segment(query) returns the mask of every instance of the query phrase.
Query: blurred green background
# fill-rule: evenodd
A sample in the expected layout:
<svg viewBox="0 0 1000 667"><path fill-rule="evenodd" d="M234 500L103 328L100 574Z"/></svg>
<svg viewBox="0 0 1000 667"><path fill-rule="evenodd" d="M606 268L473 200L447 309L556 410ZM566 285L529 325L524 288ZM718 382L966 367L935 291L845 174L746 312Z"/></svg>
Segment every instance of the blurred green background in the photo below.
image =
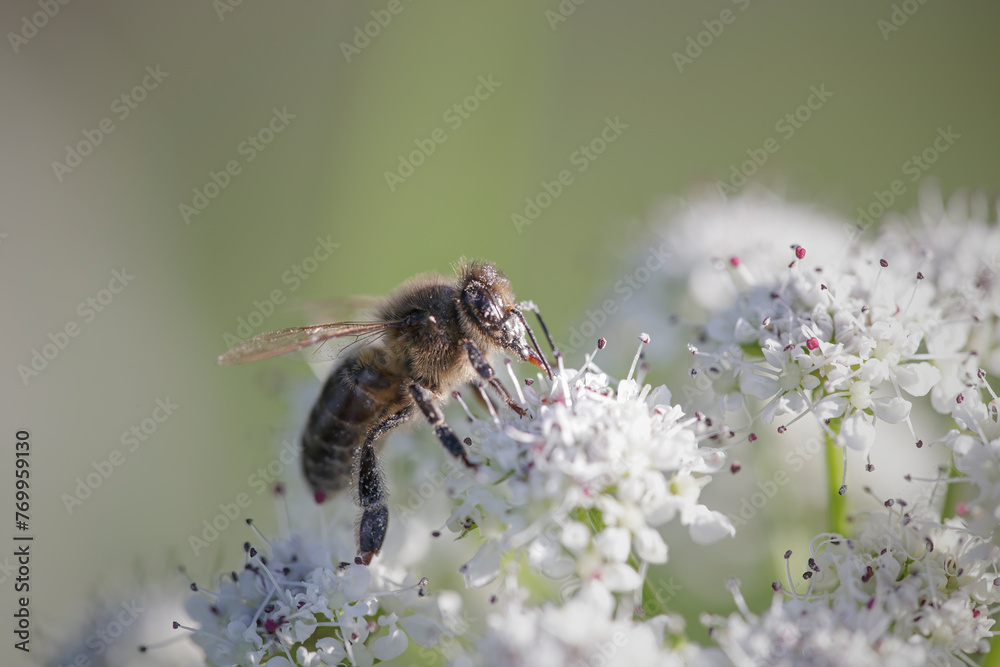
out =
<svg viewBox="0 0 1000 667"><path fill-rule="evenodd" d="M18 428L32 433L32 649L49 641L42 630L72 627L99 591L134 580L138 563L149 578L183 561L196 579L237 565L247 530L237 526L195 558L187 538L246 487L248 476L274 458L274 429L285 429L290 378L307 379L308 368L285 360L222 370L213 362L244 317L256 332L304 323L295 309L260 306L277 289L288 301L386 292L408 276L430 269L446 273L460 256L489 258L508 271L519 297L538 301L559 341L597 296L629 269L621 263L643 236L647 215L660 199L726 178L772 137L779 147L749 180L852 216L899 178L907 187L889 208L905 212L917 199L905 162L932 146L940 128L960 135L922 175L937 179L945 193L964 186L1000 190L998 88L1000 6L993 2L581 2L334 2L266 3L259 0L155 3L104 1L62 4L50 18L38 2L4 2L0 22L7 36L0 62L4 78L0 295L4 325L0 509L13 503L13 437ZM158 398L180 406L133 452L122 445L122 434L152 416ZM67 509L65 498L117 448L124 459L80 505ZM80 329L35 377L18 371L73 321ZM563 190L528 224L513 222L529 206L565 170ZM87 306L123 267L135 279L91 316ZM785 116L807 103L813 87L833 94L790 132ZM227 185L188 221L182 213L213 180ZM581 153L610 121L620 127L593 160ZM385 177L423 145L420 165L399 182ZM0 614L11 614L16 599L10 576L0 581ZM255 498L247 513L274 527L272 503ZM310 262L320 237L337 246L324 261ZM81 142L98 144L76 164L66 152ZM6 662L23 659L8 635L0 644ZM286 118L262 133L260 150L245 142L269 126L277 109Z"/></svg>

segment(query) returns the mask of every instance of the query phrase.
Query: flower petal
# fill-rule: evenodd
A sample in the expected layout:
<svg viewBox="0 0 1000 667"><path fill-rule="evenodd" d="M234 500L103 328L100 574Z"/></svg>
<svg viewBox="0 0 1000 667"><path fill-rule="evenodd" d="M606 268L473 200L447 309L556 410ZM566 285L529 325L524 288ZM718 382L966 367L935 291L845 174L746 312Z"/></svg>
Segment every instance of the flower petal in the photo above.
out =
<svg viewBox="0 0 1000 667"><path fill-rule="evenodd" d="M925 396L941 379L941 373L939 369L927 362L901 364L896 367L894 375L897 382L901 389L913 396Z"/></svg>
<svg viewBox="0 0 1000 667"><path fill-rule="evenodd" d="M643 527L635 534L635 549L639 558L651 563L663 563L667 561L668 548L658 531L650 527Z"/></svg>
<svg viewBox="0 0 1000 667"><path fill-rule="evenodd" d="M710 544L724 537L735 535L735 528L727 517L719 512L710 510L703 505L694 506L685 518L684 523L688 524L691 537L693 541L699 544Z"/></svg>
<svg viewBox="0 0 1000 667"><path fill-rule="evenodd" d="M372 652L377 659L384 661L394 659L403 653L408 646L408 642L407 635L397 626L394 625L389 628L389 634L378 638L372 644Z"/></svg>
<svg viewBox="0 0 1000 667"><path fill-rule="evenodd" d="M374 657L370 649L364 643L356 643L350 645L347 649L348 656L355 667L371 667L374 663Z"/></svg>
<svg viewBox="0 0 1000 667"><path fill-rule="evenodd" d="M353 600L362 596L368 588L370 581L370 573L368 568L362 565L356 564L352 564L345 572L341 581L342 590L349 600Z"/></svg>
<svg viewBox="0 0 1000 667"><path fill-rule="evenodd" d="M432 648L439 643L443 635L443 627L436 619L420 614L412 614L400 618L398 622L412 642L424 648Z"/></svg>
<svg viewBox="0 0 1000 667"><path fill-rule="evenodd" d="M866 455L869 451L874 442L875 436L875 427L862 417L861 413L856 412L843 420L841 431L841 438L844 444L854 450L860 451Z"/></svg>
<svg viewBox="0 0 1000 667"><path fill-rule="evenodd" d="M609 591L616 592L625 592L635 590L640 586L642 581L638 573L633 569L624 563L611 563L604 566L600 569L600 580Z"/></svg>
<svg viewBox="0 0 1000 667"><path fill-rule="evenodd" d="M563 528L560 538L562 543L566 548L575 553L582 551L589 545L591 536L590 530L582 523L577 521L567 521Z"/></svg>
<svg viewBox="0 0 1000 667"><path fill-rule="evenodd" d="M873 400L873 411L876 417L889 423L898 423L904 421L909 415L912 406L910 402L900 397L893 397L889 398L878 398Z"/></svg>
<svg viewBox="0 0 1000 667"><path fill-rule="evenodd" d="M467 586L473 588L484 586L494 580L500 574L500 550L496 542L491 540L481 545L474 556L460 568Z"/></svg>
<svg viewBox="0 0 1000 667"><path fill-rule="evenodd" d="M316 647L321 659L324 664L335 665L340 664L346 655L346 651L342 642L333 637L324 637L316 641Z"/></svg>
<svg viewBox="0 0 1000 667"><path fill-rule="evenodd" d="M740 388L742 392L763 400L767 400L773 396L778 392L779 388L778 382L772 377L754 373L745 373L740 375Z"/></svg>
<svg viewBox="0 0 1000 667"><path fill-rule="evenodd" d="M628 530L624 528L616 526L607 527L595 536L595 545L599 553L607 560L613 562L624 562L628 557L631 546L631 536Z"/></svg>
<svg viewBox="0 0 1000 667"><path fill-rule="evenodd" d="M314 616L296 620L293 625L293 637L296 642L304 642L311 637L317 626L317 622Z"/></svg>

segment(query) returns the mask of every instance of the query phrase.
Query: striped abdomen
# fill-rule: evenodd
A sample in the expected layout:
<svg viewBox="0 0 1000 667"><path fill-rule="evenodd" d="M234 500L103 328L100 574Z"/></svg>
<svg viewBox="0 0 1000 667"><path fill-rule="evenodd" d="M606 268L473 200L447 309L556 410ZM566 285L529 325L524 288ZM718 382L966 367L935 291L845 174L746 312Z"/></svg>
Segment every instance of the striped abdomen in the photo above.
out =
<svg viewBox="0 0 1000 667"><path fill-rule="evenodd" d="M350 483L356 450L363 442L370 427L398 402L402 378L388 371L384 353L377 349L368 349L342 361L328 378L311 412L302 436L302 459L305 478L320 501L326 493L337 491Z"/></svg>

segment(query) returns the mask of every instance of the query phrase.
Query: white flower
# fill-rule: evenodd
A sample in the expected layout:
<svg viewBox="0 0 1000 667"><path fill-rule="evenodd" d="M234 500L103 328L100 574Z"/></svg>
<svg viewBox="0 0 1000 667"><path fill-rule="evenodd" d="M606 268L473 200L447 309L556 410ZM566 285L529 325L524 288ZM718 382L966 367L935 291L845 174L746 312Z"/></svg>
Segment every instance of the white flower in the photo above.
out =
<svg viewBox="0 0 1000 667"><path fill-rule="evenodd" d="M625 562L631 550L631 535L628 529L617 526L609 526L594 536L595 547L604 559L610 562Z"/></svg>
<svg viewBox="0 0 1000 667"><path fill-rule="evenodd" d="M712 636L736 667L756 667L761 664L773 667L914 667L927 664L927 653L923 646L914 645L895 637L881 635L882 628L869 626L848 614L842 614L823 601L783 600L777 593L771 607L759 616L746 611L741 615L733 614L727 619L705 617L705 622L712 624Z"/></svg>
<svg viewBox="0 0 1000 667"><path fill-rule="evenodd" d="M745 393L770 402L760 416L765 424L771 423L776 414L797 413L808 407L808 397L820 384L820 379L813 373L824 364L813 358L801 348L783 346L779 341L771 339L765 341L761 350L768 364L755 367L758 372L749 372L741 374L740 388Z"/></svg>
<svg viewBox="0 0 1000 667"><path fill-rule="evenodd" d="M891 253L891 262L884 257L879 244L859 244L850 255L823 267L801 246L782 245L789 260L779 275L757 270L745 260L731 305L708 319L697 347L691 348L696 364L692 371L698 391L692 404L720 423L728 423L734 408L743 410L746 430L757 417L765 424L789 414L789 423L810 412L834 442L867 455L875 443L878 422L908 424L913 434L910 416L914 398L931 394L936 404L956 390L957 360L965 355L955 347L965 344L964 332L943 316L954 310L932 281L926 280L924 255L916 251ZM756 417L747 403L731 397L714 398L720 376L736 378L743 394L763 401ZM840 418L839 431L826 425L833 418Z"/></svg>
<svg viewBox="0 0 1000 667"><path fill-rule="evenodd" d="M468 586L482 586L496 579L508 552L525 548L532 565L555 580L576 574L582 581L600 581L610 590L623 592L637 589L643 583L633 556L650 563L666 562L668 549L656 528L675 518L689 527L693 538L700 542L715 541L735 532L728 518L699 504L700 491L726 459L719 451L698 446L704 425L670 404L670 392L664 387L653 389L629 378L614 384L588 359L583 371L561 369L551 382L541 376L521 392L528 415L524 418L503 407L492 420L474 420L472 450L481 465L474 482L460 491L458 506L447 524L458 532L476 524L487 541L461 570Z"/></svg>
<svg viewBox="0 0 1000 667"><path fill-rule="evenodd" d="M759 616L750 612L734 583L733 593L740 611L726 619L707 616L703 620L712 627L713 637L736 665L915 665L962 664L952 658L988 652L994 621L989 610L1000 601L996 572L1000 566L1000 549L970 534L960 522L952 519L941 525L922 512L906 513L894 509L869 515L855 539L824 533L814 538L804 578L810 582L804 594L777 592L769 609Z"/></svg>
<svg viewBox="0 0 1000 667"><path fill-rule="evenodd" d="M688 341L673 320L675 315L703 310L715 314L731 305L733 292L747 285L764 285L781 279L788 264L788 243L802 244L823 266L839 259L846 245L845 227L851 227L850 223L810 205L787 201L777 194L762 189L749 187L737 196L724 198L713 187L686 200L672 198L663 202L649 215L650 236L639 240L629 263L634 266L654 266L649 279L633 292L627 292L619 327L622 331L645 330L657 332L651 343L651 352L656 356L666 355ZM731 322L733 339L743 338L743 332L757 327L762 318L747 317ZM668 260L657 266L657 254L667 254ZM762 292L762 304L768 293Z"/></svg>
<svg viewBox="0 0 1000 667"><path fill-rule="evenodd" d="M611 667L667 667L688 664L699 652L696 647L688 646L681 650L672 650L665 641L666 628L682 626L677 619L661 616L642 622L616 616L615 600L611 592L599 583L591 583L584 587L576 597L561 607L548 602L538 607L524 605L520 600L511 600L501 611L491 613L487 619L488 630L472 650L459 656L452 664L464 667L516 666L523 667L549 667L553 665L599 664Z"/></svg>
<svg viewBox="0 0 1000 667"><path fill-rule="evenodd" d="M940 324L949 326L954 337L967 345L963 348L953 348L977 351L983 365L992 374L1000 374L1000 349L997 345L1000 308L1000 231L997 224L996 202L992 204L982 193L971 195L958 191L946 203L934 185L927 184L920 191L920 206L908 216L890 214L877 239L891 263L897 256L920 257L920 268L938 296L936 303L941 310Z"/></svg>
<svg viewBox="0 0 1000 667"><path fill-rule="evenodd" d="M371 665L376 660L389 660L399 656L408 646L406 627L418 632L422 646L433 646L446 630L432 598L422 597L426 581L407 583L405 574L376 563L369 567L339 562L333 555L354 549L352 538L339 532L331 542L308 541L301 537L269 541L270 557L263 557L250 547L244 569L222 578L215 592L198 587L186 606L197 627L190 628L194 642L203 648L209 665L317 665L336 664Z"/></svg>
<svg viewBox="0 0 1000 667"><path fill-rule="evenodd" d="M950 512L959 511L967 520L971 529L979 535L1000 539L1000 463L1000 422L997 405L992 389L986 382L982 372L950 402L952 416L959 428L951 430L936 442L942 443L951 450L955 467L978 492L972 500L959 506L944 508ZM991 398L988 403L984 401L983 391L988 391Z"/></svg>

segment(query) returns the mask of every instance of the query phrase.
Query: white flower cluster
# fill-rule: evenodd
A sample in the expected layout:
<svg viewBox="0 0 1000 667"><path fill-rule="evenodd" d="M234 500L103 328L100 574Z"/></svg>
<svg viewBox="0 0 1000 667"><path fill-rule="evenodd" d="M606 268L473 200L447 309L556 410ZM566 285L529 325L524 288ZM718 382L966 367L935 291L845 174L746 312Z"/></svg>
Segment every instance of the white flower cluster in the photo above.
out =
<svg viewBox="0 0 1000 667"><path fill-rule="evenodd" d="M920 518L891 506L888 512L871 513L855 539L827 533L814 538L805 578L810 582L804 595L777 593L770 608L759 616L750 612L734 583L732 589L740 611L727 618L704 616L713 636L731 660L740 667L752 665L955 665L970 664L966 656L988 652L994 622L990 606L1000 602L1000 579L998 575L998 548L970 534L958 520L949 520L942 524L930 517Z"/></svg>
<svg viewBox="0 0 1000 667"><path fill-rule="evenodd" d="M952 482L967 481L976 488L977 494L971 501L958 503L955 509L968 523L970 529L982 536L1000 539L997 528L1000 523L1000 427L996 394L985 380L985 373L981 372L957 395L962 398L951 401L951 414L959 428L953 429L933 444L942 443L951 450L954 466L965 478L953 478ZM989 400L982 394L987 391Z"/></svg>
<svg viewBox="0 0 1000 667"><path fill-rule="evenodd" d="M721 375L735 378L741 394L755 397L765 402L760 417L765 424L782 415L811 412L823 423L834 417L844 420L836 441L867 454L874 442L876 420L892 423L908 421L913 397L926 395L941 379L941 372L920 349L926 335L941 319L928 294L933 288L920 285L923 275L909 267L891 268L888 262L863 254L841 270L811 270L805 263L805 249L796 245L792 264L783 282L760 285L751 283L738 294L735 306L708 322L706 351L691 347L710 377Z"/></svg>
<svg viewBox="0 0 1000 667"><path fill-rule="evenodd" d="M561 606L549 602L537 607L524 605L518 600L511 601L501 612L489 616L487 632L476 644L473 651L463 653L452 662L453 667L507 667L514 665L525 667L548 667L554 665L602 665L608 667L670 667L688 664L700 653L698 647L691 645L676 649L664 644L667 635L676 635L683 631L683 621L677 617L660 615L643 622L615 617L616 602L614 596L598 581L584 587L578 595Z"/></svg>
<svg viewBox="0 0 1000 667"><path fill-rule="evenodd" d="M334 560L330 542L292 538L270 542L271 557L265 558L248 545L244 569L224 577L215 592L199 588L187 603L187 610L199 627L192 628L194 641L204 649L209 664L272 667L333 665L344 664L366 666L400 656L411 640L421 646L434 647L447 632L445 607L455 604L451 597L424 597L425 581L415 583L404 574L374 563L371 567ZM353 558L353 541L349 538L333 542L333 550Z"/></svg>
<svg viewBox="0 0 1000 667"><path fill-rule="evenodd" d="M688 200L666 199L650 216L650 238L641 241L630 259L633 265L644 267L653 264L658 266L647 274L640 269L615 289L614 297L623 303L617 330L645 330L657 333L650 344L650 354L656 358L676 354L688 341L688 331L676 325L687 320L700 321L704 312L718 312L732 304L734 290L733 275L752 267L754 282L762 284L780 280L788 264L787 238L810 246L810 258L822 264L837 260L845 239L842 220L813 206L789 202L774 193L749 187L737 197L724 198L712 187ZM668 261L658 263L648 261L653 253L668 256Z"/></svg>
<svg viewBox="0 0 1000 667"><path fill-rule="evenodd" d="M867 454L875 441L875 422L908 423L914 397L930 394L936 409L947 413L974 368L978 344L972 334L989 318L989 327L996 328L1000 297L992 292L986 272L993 276L989 248L1000 250L1000 230L967 220L951 220L950 228L969 229L969 241L961 231L947 230L939 240L937 227L914 231L911 227L890 226L873 243L859 243L837 264L821 266L810 262L804 247L793 244L788 252L789 265L781 278L756 279L757 268L736 260L728 267L736 293L732 306L708 320L698 346L690 348L698 360L697 373L704 375L693 407L722 419L726 412L742 408L748 423L759 416L765 424L783 415L812 413L825 429L829 419L841 418L839 434L826 429L838 443ZM745 397L758 397L765 406L754 415Z"/></svg>
<svg viewBox="0 0 1000 667"><path fill-rule="evenodd" d="M941 354L976 350L980 365L991 374L1000 376L1000 234L997 207L1000 202L991 203L983 193L968 195L959 191L945 202L934 188L925 188L921 193L921 204L909 217L893 216L881 227L876 241L890 262L905 258L918 262L937 296L936 306L941 310L941 325L949 325L933 353Z"/></svg>
<svg viewBox="0 0 1000 667"><path fill-rule="evenodd" d="M457 532L476 525L485 541L475 556L461 568L469 586L485 586L500 574L503 560L524 547L533 566L551 578L586 582L598 580L612 592L636 591L642 584L643 563L664 563L669 550L656 528L676 518L689 529L693 540L704 545L736 532L727 517L698 503L701 490L726 459L718 449L699 446L699 433L705 425L671 405L670 392L663 386L654 389L630 377L612 386L609 377L593 365L591 356L581 371L561 369L551 382L542 377L517 392L529 415L522 417L507 409L491 410L494 420L475 420L473 452L482 465L474 480L464 476L466 486L451 491L461 500L448 523Z"/></svg>

